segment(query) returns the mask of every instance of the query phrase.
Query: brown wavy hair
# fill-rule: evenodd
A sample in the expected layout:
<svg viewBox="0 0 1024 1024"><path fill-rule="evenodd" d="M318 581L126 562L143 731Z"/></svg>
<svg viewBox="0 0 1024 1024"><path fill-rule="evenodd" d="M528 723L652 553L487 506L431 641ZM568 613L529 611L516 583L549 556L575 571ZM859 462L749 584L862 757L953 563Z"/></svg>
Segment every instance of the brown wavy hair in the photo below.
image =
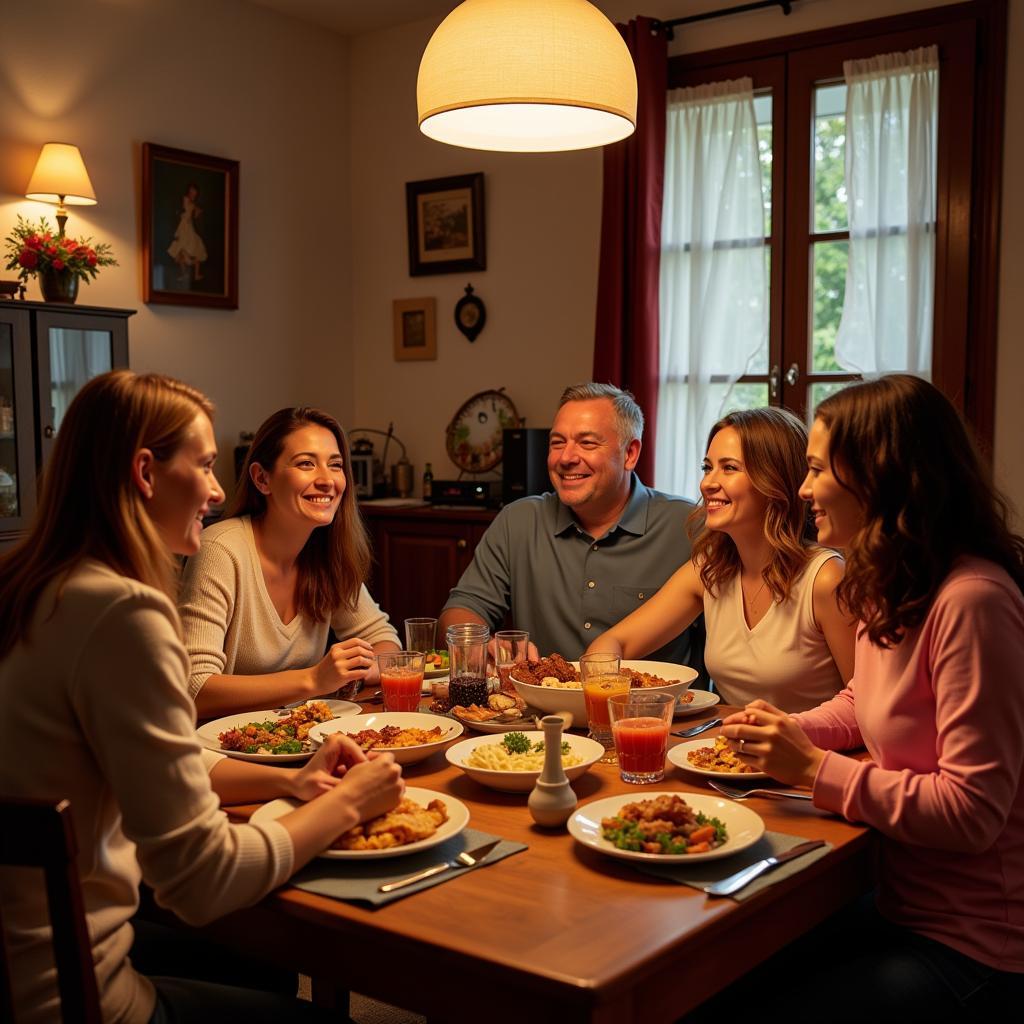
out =
<svg viewBox="0 0 1024 1024"><path fill-rule="evenodd" d="M888 648L899 643L906 631L920 625L955 560L964 554L985 558L1003 567L1024 592L1024 538L1010 531L1008 506L996 489L956 409L934 385L908 374L895 374L848 387L820 403L815 414L829 430L829 457L833 475L861 504L865 521L848 545L846 572L837 592L842 605L861 621L872 643Z"/></svg>
<svg viewBox="0 0 1024 1024"><path fill-rule="evenodd" d="M266 515L267 500L251 479L250 466L256 464L271 472L281 454L287 437L297 430L307 426L320 426L332 433L342 456L346 485L338 511L330 525L314 529L298 557L298 592L296 596L298 608L314 621L328 621L338 608L354 609L370 568L370 548L365 528L356 503L356 491L346 437L338 421L327 413L312 407L289 407L276 411L258 429L241 470L239 481L225 518L248 515L256 522Z"/></svg>
<svg viewBox="0 0 1024 1024"><path fill-rule="evenodd" d="M795 415L783 409L769 407L732 412L721 419L710 429L707 444L708 450L717 433L729 426L738 432L745 469L753 485L767 500L763 532L772 549L772 558L763 571L763 577L775 599L781 601L789 597L793 583L809 559L807 509L797 492L806 474L807 427ZM690 516L689 531L692 538L692 556L704 586L713 596L740 571L740 556L728 534L708 529L705 524L705 509L702 501Z"/></svg>
<svg viewBox="0 0 1024 1024"><path fill-rule="evenodd" d="M26 538L0 561L0 657L26 636L42 591L56 578L66 577L83 559L95 559L120 574L158 589L175 599L178 566L148 514L146 503L132 479L132 460L137 451L148 447L159 461L171 458L185 441L197 414L213 418L214 408L204 394L182 382L162 375L118 370L97 376L83 386L68 407L43 477L37 513Z"/></svg>

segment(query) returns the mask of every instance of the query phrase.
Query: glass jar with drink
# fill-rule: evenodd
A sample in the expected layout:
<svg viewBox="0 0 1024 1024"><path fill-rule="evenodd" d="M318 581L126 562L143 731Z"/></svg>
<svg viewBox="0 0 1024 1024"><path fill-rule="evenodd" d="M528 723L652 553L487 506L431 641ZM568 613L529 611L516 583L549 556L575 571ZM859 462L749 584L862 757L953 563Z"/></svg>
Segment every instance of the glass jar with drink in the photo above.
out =
<svg viewBox="0 0 1024 1024"><path fill-rule="evenodd" d="M446 639L449 653L449 702L451 706L486 705L489 689L487 679L487 660L490 632L486 624L470 623L459 623L448 627Z"/></svg>

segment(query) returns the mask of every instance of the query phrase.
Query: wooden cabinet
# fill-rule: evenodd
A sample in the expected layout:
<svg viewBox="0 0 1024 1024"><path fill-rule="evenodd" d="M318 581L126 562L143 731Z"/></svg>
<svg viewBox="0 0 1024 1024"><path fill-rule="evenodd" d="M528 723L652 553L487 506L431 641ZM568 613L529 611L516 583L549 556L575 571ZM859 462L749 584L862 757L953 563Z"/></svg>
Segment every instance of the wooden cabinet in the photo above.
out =
<svg viewBox="0 0 1024 1024"><path fill-rule="evenodd" d="M24 533L36 505L37 482L70 401L85 382L104 371L128 365L127 319L135 311L23 301L0 301L0 548L7 546Z"/></svg>
<svg viewBox="0 0 1024 1024"><path fill-rule="evenodd" d="M374 558L372 577L369 586L372 595L387 613L401 636L404 618L438 615L454 585L470 562L477 544L496 514L495 510L422 508L400 509L363 505L361 509L371 536Z"/></svg>

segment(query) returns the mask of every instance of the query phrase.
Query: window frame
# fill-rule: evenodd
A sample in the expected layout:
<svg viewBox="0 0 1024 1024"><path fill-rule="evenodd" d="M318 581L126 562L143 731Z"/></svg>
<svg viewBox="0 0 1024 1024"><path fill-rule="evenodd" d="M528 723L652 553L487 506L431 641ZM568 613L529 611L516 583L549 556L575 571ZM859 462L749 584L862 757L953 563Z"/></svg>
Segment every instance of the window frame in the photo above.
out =
<svg viewBox="0 0 1024 1024"><path fill-rule="evenodd" d="M840 375L808 371L813 271L812 219L813 155L811 148L814 84L842 77L842 61L937 44L940 52L935 300L933 342L933 381L965 415L985 453L991 455L994 427L997 298L1006 58L1006 0L972 0L962 3L709 51L669 58L668 90L749 75L756 92L770 87L773 96L771 266L769 366L782 368L777 397L771 400L803 416L810 382L843 379ZM796 363L800 375L794 386L785 382L785 369ZM747 375L743 382L764 382L768 375Z"/></svg>

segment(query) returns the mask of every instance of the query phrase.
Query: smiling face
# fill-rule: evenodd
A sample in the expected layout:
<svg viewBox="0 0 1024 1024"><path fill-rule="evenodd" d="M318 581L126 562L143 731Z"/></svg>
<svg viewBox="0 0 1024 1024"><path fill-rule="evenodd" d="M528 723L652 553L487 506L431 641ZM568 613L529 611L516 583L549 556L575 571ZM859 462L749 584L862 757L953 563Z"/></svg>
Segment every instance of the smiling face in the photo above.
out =
<svg viewBox="0 0 1024 1024"><path fill-rule="evenodd" d="M717 432L712 439L702 467L704 475L700 486L706 513L706 524L709 529L731 534L747 531L758 534L762 532L768 503L766 496L756 489L747 471L740 435L735 428L727 426Z"/></svg>
<svg viewBox="0 0 1024 1024"><path fill-rule="evenodd" d="M213 472L217 451L211 422L205 413L199 413L188 430L185 441L168 460L152 460L149 480L153 491L147 502L147 512L171 553L188 556L199 551L203 517L209 512L211 504L223 502L224 495Z"/></svg>
<svg viewBox="0 0 1024 1024"><path fill-rule="evenodd" d="M858 498L838 481L830 455L830 441L829 430L821 419L816 419L810 431L806 453L808 470L800 489L800 496L810 503L813 520L818 532L818 542L826 546L840 548L847 546L864 522L864 510Z"/></svg>
<svg viewBox="0 0 1024 1024"><path fill-rule="evenodd" d="M250 466L250 474L254 484L266 497L268 518L284 523L303 524L311 528L329 525L336 515L346 488L344 464L337 440L330 430L315 424L305 424L285 437L282 450L270 472L256 462Z"/></svg>
<svg viewBox="0 0 1024 1024"><path fill-rule="evenodd" d="M584 524L598 521L622 507L629 496L632 471L639 456L641 442L635 438L624 445L618 433L618 422L611 399L600 398L568 402L559 409L550 433L547 466L552 483L560 500L574 511Z"/></svg>

